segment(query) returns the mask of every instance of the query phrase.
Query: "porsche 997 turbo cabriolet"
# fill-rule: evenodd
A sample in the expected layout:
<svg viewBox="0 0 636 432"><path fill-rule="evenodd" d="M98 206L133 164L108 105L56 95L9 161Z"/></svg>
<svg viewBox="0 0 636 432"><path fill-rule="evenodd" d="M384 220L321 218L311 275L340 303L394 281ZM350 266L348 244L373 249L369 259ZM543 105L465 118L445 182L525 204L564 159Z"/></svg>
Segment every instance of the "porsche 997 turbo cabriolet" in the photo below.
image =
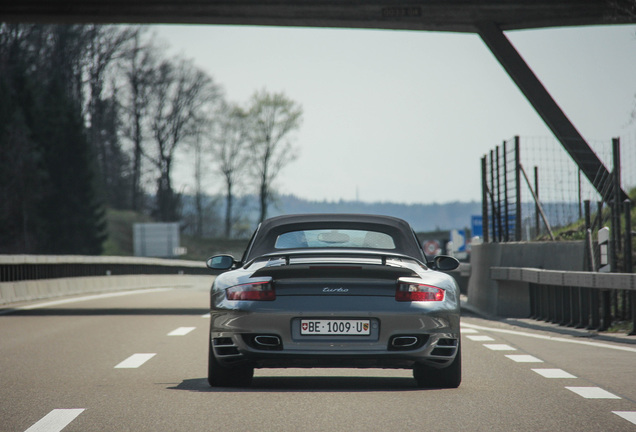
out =
<svg viewBox="0 0 636 432"><path fill-rule="evenodd" d="M459 261L449 256L426 257L414 232L407 222L393 217L370 215L315 214L279 216L263 221L253 235L241 259L237 260L230 255L217 255L207 261L208 268L221 272L214 281L210 292L211 318L209 341L208 381L211 386L248 386L256 368L318 367L373 368L411 368L418 387L457 388L461 381L460 307L458 283L444 271L456 269Z"/></svg>

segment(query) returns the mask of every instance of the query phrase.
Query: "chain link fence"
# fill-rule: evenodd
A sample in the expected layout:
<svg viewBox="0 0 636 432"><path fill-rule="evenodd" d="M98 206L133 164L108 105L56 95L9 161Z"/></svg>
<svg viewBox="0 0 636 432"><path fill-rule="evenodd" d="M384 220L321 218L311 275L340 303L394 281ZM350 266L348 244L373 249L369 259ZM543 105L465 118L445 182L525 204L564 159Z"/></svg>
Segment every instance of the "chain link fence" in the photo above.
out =
<svg viewBox="0 0 636 432"><path fill-rule="evenodd" d="M596 269L601 268L601 260L605 258L610 261L612 271L626 270L631 261L626 259L623 248L627 246L627 231L625 227L629 213L625 208L622 191L627 193L636 187L636 130L619 138L589 142L590 146L610 174L610 178L587 178L558 140L548 137L517 137L504 141L482 158L482 203L484 242L556 240L585 240L589 228L592 239L596 239L598 230L605 226L611 226L611 250L608 258L602 255L598 244L587 268ZM600 188L596 188L592 183L601 184Z"/></svg>
<svg viewBox="0 0 636 432"><path fill-rule="evenodd" d="M634 238L632 223L632 202L624 199L623 191L629 195L636 186L636 130L621 137L603 141L591 141L589 145L607 170L593 179L586 177L561 144L555 138L535 137L515 137L502 143L482 158L482 198L483 242L495 242L559 240L585 240L586 260L584 267L589 271L634 273ZM590 303L582 315L589 313L590 319L600 313L614 322L624 322L636 319L636 293L626 290L602 290L597 293L582 293L582 288L575 288L580 291L577 304L583 305L589 296ZM533 295L545 288L535 287L531 290Z"/></svg>

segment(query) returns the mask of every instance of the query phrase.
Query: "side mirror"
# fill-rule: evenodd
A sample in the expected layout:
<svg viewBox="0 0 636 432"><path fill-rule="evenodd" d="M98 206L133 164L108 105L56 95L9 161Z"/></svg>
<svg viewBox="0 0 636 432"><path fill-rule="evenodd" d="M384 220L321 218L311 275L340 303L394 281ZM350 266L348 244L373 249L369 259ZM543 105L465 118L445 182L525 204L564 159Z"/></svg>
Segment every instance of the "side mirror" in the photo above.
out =
<svg viewBox="0 0 636 432"><path fill-rule="evenodd" d="M234 256L228 255L218 255L210 258L206 261L207 267L213 270L228 270L232 268L236 262L233 257Z"/></svg>
<svg viewBox="0 0 636 432"><path fill-rule="evenodd" d="M454 270L459 267L460 263L456 258L450 256L442 255L438 255L431 261L427 263L430 267L436 270L445 271L450 271Z"/></svg>

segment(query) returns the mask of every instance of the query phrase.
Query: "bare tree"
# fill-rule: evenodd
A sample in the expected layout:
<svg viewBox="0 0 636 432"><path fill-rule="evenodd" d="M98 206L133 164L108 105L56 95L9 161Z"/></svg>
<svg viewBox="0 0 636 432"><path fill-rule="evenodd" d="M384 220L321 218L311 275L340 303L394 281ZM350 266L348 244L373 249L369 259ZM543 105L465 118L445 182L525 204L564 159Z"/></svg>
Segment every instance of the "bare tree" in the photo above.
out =
<svg viewBox="0 0 636 432"><path fill-rule="evenodd" d="M122 127L123 135L132 142L132 168L131 191L131 210L139 211L142 207L142 190L141 186L142 170L142 159L144 152L144 143L146 139L146 134L144 130L144 125L147 121L149 116L148 108L150 101L150 96L154 86L158 60L158 50L151 42L147 42L142 39L143 29L137 28L132 40L131 46L126 57L126 61L123 67L124 71L126 96L123 105L123 110L126 115L122 118Z"/></svg>
<svg viewBox="0 0 636 432"><path fill-rule="evenodd" d="M241 183L242 178L247 171L249 156L248 114L236 104L223 104L215 122L215 130L211 148L214 162L225 183L225 238L232 238L232 227L234 223L233 213L235 190Z"/></svg>
<svg viewBox="0 0 636 432"><path fill-rule="evenodd" d="M157 186L157 202L156 213L159 219L165 221L173 221L178 220L179 197L173 193L171 178L171 172L175 152L178 146L185 141L193 139L201 132L201 124L206 121L206 106L217 101L221 90L213 83L213 79L184 59L177 61L164 61L158 67L156 79L151 95L149 108L151 112L151 132L155 146L154 154L147 155L158 171Z"/></svg>
<svg viewBox="0 0 636 432"><path fill-rule="evenodd" d="M115 88L110 89L110 95L105 95L105 85L115 79L109 80L109 73L113 72L117 63L130 49L130 45L138 31L133 28L95 25L89 25L84 27L86 38L86 53L84 60L87 99L88 137L97 160L99 171L99 180L102 192L106 196L106 200L110 205L120 208L126 206L126 186L124 182L126 175L125 168L127 164L119 142L118 132L119 114L115 96L116 92Z"/></svg>
<svg viewBox="0 0 636 432"><path fill-rule="evenodd" d="M296 153L288 135L300 127L302 119L302 107L281 93L271 94L264 90L253 95L249 112L251 123L250 149L253 161L251 165L258 181L260 212L259 221L263 221L267 215L268 206L272 198L272 184L284 166L297 158Z"/></svg>

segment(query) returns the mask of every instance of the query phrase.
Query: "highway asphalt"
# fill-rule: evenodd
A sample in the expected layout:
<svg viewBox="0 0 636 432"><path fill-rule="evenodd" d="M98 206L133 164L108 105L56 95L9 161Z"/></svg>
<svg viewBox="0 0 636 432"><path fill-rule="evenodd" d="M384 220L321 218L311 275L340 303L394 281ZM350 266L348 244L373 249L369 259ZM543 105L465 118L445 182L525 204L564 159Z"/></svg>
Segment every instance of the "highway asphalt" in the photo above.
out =
<svg viewBox="0 0 636 432"><path fill-rule="evenodd" d="M372 431L632 431L636 431L636 345L634 339L603 340L583 332L568 334L523 320L491 320L468 314L462 317L463 383L457 390L417 389L410 371L369 369L307 369L257 370L252 387L231 389L209 388L206 379L209 294L205 285L188 289L159 289L65 299L61 302L38 302L13 310L0 310L0 431Z"/></svg>

